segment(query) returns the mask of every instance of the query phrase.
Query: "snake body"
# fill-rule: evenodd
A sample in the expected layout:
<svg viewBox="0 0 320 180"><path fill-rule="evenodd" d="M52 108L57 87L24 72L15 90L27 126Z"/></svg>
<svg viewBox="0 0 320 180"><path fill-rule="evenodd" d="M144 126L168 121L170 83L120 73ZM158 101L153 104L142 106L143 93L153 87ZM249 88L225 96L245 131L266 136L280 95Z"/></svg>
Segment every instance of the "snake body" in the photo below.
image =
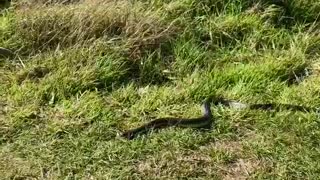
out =
<svg viewBox="0 0 320 180"><path fill-rule="evenodd" d="M122 136L128 139L132 139L136 137L139 133L140 134L146 133L153 129L160 129L173 126L179 127L206 128L211 128L212 124L212 114L210 108L210 103L209 101L205 101L203 105L204 113L204 115L200 117L194 118L174 118L170 117L164 118L160 118L156 119L137 128L132 129L124 132Z"/></svg>
<svg viewBox="0 0 320 180"><path fill-rule="evenodd" d="M0 48L0 58L5 58L14 57L15 56L14 52L11 51L11 50L1 47Z"/></svg>
<svg viewBox="0 0 320 180"><path fill-rule="evenodd" d="M208 129L212 127L213 121L212 114L210 108L210 103L213 103L215 105L219 105L219 104L224 106L229 107L236 109L256 109L269 110L274 109L279 110L283 109L297 111L303 111L305 112L316 111L319 109L310 107L288 104L267 103L263 104L250 104L242 103L237 101L224 99L225 98L214 98L213 101L210 97L203 103L204 112L203 116L195 118L174 118L170 117L164 118L159 118L149 122L137 128L132 129L126 131L122 133L122 137L129 139L132 139L136 137L140 134L146 133L154 129L160 129L173 126L179 127L198 128L204 128Z"/></svg>

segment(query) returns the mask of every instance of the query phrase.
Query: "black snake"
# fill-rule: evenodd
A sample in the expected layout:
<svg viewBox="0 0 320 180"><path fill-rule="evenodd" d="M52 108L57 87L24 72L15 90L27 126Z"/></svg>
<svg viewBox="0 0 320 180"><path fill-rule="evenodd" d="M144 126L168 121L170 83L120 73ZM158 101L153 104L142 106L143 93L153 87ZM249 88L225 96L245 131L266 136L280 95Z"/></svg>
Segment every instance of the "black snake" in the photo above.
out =
<svg viewBox="0 0 320 180"><path fill-rule="evenodd" d="M278 104L274 103L258 104L247 104L232 100L228 100L223 98L215 98L215 100L208 98L203 104L204 113L203 116L195 118L174 118L170 117L162 118L155 119L139 127L126 131L122 133L122 137L129 139L132 139L136 137L140 134L146 133L154 129L160 129L173 126L180 127L198 128L203 129L210 129L213 123L213 119L212 114L210 108L210 104L212 103L216 105L220 104L226 106L238 109L262 109L266 110L275 109L285 109L297 111L305 111L309 112L318 110L316 108L312 108L303 106L287 104Z"/></svg>

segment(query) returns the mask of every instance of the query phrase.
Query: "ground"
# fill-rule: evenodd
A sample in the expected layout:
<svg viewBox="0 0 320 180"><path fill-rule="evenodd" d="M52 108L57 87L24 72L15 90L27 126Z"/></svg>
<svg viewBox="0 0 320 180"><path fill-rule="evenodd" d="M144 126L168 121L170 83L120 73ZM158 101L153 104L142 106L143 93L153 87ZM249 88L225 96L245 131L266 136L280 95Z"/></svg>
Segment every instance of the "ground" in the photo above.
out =
<svg viewBox="0 0 320 180"><path fill-rule="evenodd" d="M66 1L23 0L13 1L10 8L2 12L0 19L0 46L16 52L16 58L0 58L0 174L3 179L146 179L173 179L178 178L225 179L317 179L320 175L320 121L318 112L301 112L285 110L238 110L221 106L211 106L216 124L209 132L191 129L169 128L129 141L118 136L122 131L138 126L157 117L193 117L201 115L201 103L209 96L221 96L247 103L286 103L314 107L320 107L320 26L319 22L320 0L310 0L275 1L269 0L252 1L238 0L234 1L224 0L171 0L121 1L103 0Z"/></svg>

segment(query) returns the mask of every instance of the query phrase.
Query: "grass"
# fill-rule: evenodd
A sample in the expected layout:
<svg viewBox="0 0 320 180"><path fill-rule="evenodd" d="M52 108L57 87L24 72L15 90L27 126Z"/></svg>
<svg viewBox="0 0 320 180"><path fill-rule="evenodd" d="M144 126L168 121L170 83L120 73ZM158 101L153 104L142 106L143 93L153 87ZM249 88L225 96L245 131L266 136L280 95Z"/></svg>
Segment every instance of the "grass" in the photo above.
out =
<svg viewBox="0 0 320 180"><path fill-rule="evenodd" d="M209 131L199 131L191 129L168 128L130 141L121 138L117 135L126 129L141 125L153 118L166 116L193 117L201 114L200 107L202 101L209 96L221 96L249 103L286 103L316 107L320 105L320 69L319 0L268 1L188 0L109 1L87 0L82 2L74 1L67 3L60 1L13 1L12 7L0 16L0 47L12 49L20 58L0 60L0 172L2 179L171 179L180 178L223 179L317 179L320 174L320 140L320 121L317 112L239 110L218 106L211 107L215 118L215 127Z"/></svg>

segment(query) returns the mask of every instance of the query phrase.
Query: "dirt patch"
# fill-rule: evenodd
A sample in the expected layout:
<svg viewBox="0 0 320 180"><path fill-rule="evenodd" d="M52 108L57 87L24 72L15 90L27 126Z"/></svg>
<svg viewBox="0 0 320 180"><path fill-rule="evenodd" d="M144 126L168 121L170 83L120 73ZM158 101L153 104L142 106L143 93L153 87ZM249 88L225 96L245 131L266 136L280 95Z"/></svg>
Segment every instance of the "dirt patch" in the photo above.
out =
<svg viewBox="0 0 320 180"><path fill-rule="evenodd" d="M197 151L179 152L165 152L156 156L153 156L143 161L138 162L135 168L137 173L142 177L165 178L187 177L189 178L196 177L226 179L226 180L235 179L249 179L256 171L265 167L264 161L257 158L257 157L245 152L246 150L243 144L244 140L222 140L205 146L200 147ZM245 138L253 138L251 133Z"/></svg>
<svg viewBox="0 0 320 180"><path fill-rule="evenodd" d="M35 174L38 174L37 169L33 167L33 165L29 162L25 160L7 152L8 153L4 153L0 154L0 162L1 164L0 169L0 173L4 179L22 179L35 178Z"/></svg>
<svg viewBox="0 0 320 180"><path fill-rule="evenodd" d="M239 159L235 162L231 164L223 165L225 166L220 167L220 173L224 174L222 176L224 180L236 180L248 179L252 173L253 173L257 170L260 169L262 162L259 160L252 158L254 159Z"/></svg>
<svg viewBox="0 0 320 180"><path fill-rule="evenodd" d="M255 132L247 132L241 139L235 140L221 140L210 144L206 146L200 147L201 151L206 153L206 154L210 153L212 157L219 157L218 153L227 157L225 158L221 158L217 160L213 160L211 157L211 162L216 164L216 172L221 179L229 180L232 179L247 179L251 177L256 171L261 169L265 167L266 163L262 160L253 155L247 152L248 151L245 147L245 142L251 141L255 141L255 139L259 137Z"/></svg>
<svg viewBox="0 0 320 180"><path fill-rule="evenodd" d="M185 177L210 177L215 176L215 172L216 168L214 166L214 162L211 157L204 154L199 153L195 152L188 154L181 152L176 152L174 153L166 153L155 158L153 157L146 160L138 163L136 167L137 173L142 177L164 178Z"/></svg>

